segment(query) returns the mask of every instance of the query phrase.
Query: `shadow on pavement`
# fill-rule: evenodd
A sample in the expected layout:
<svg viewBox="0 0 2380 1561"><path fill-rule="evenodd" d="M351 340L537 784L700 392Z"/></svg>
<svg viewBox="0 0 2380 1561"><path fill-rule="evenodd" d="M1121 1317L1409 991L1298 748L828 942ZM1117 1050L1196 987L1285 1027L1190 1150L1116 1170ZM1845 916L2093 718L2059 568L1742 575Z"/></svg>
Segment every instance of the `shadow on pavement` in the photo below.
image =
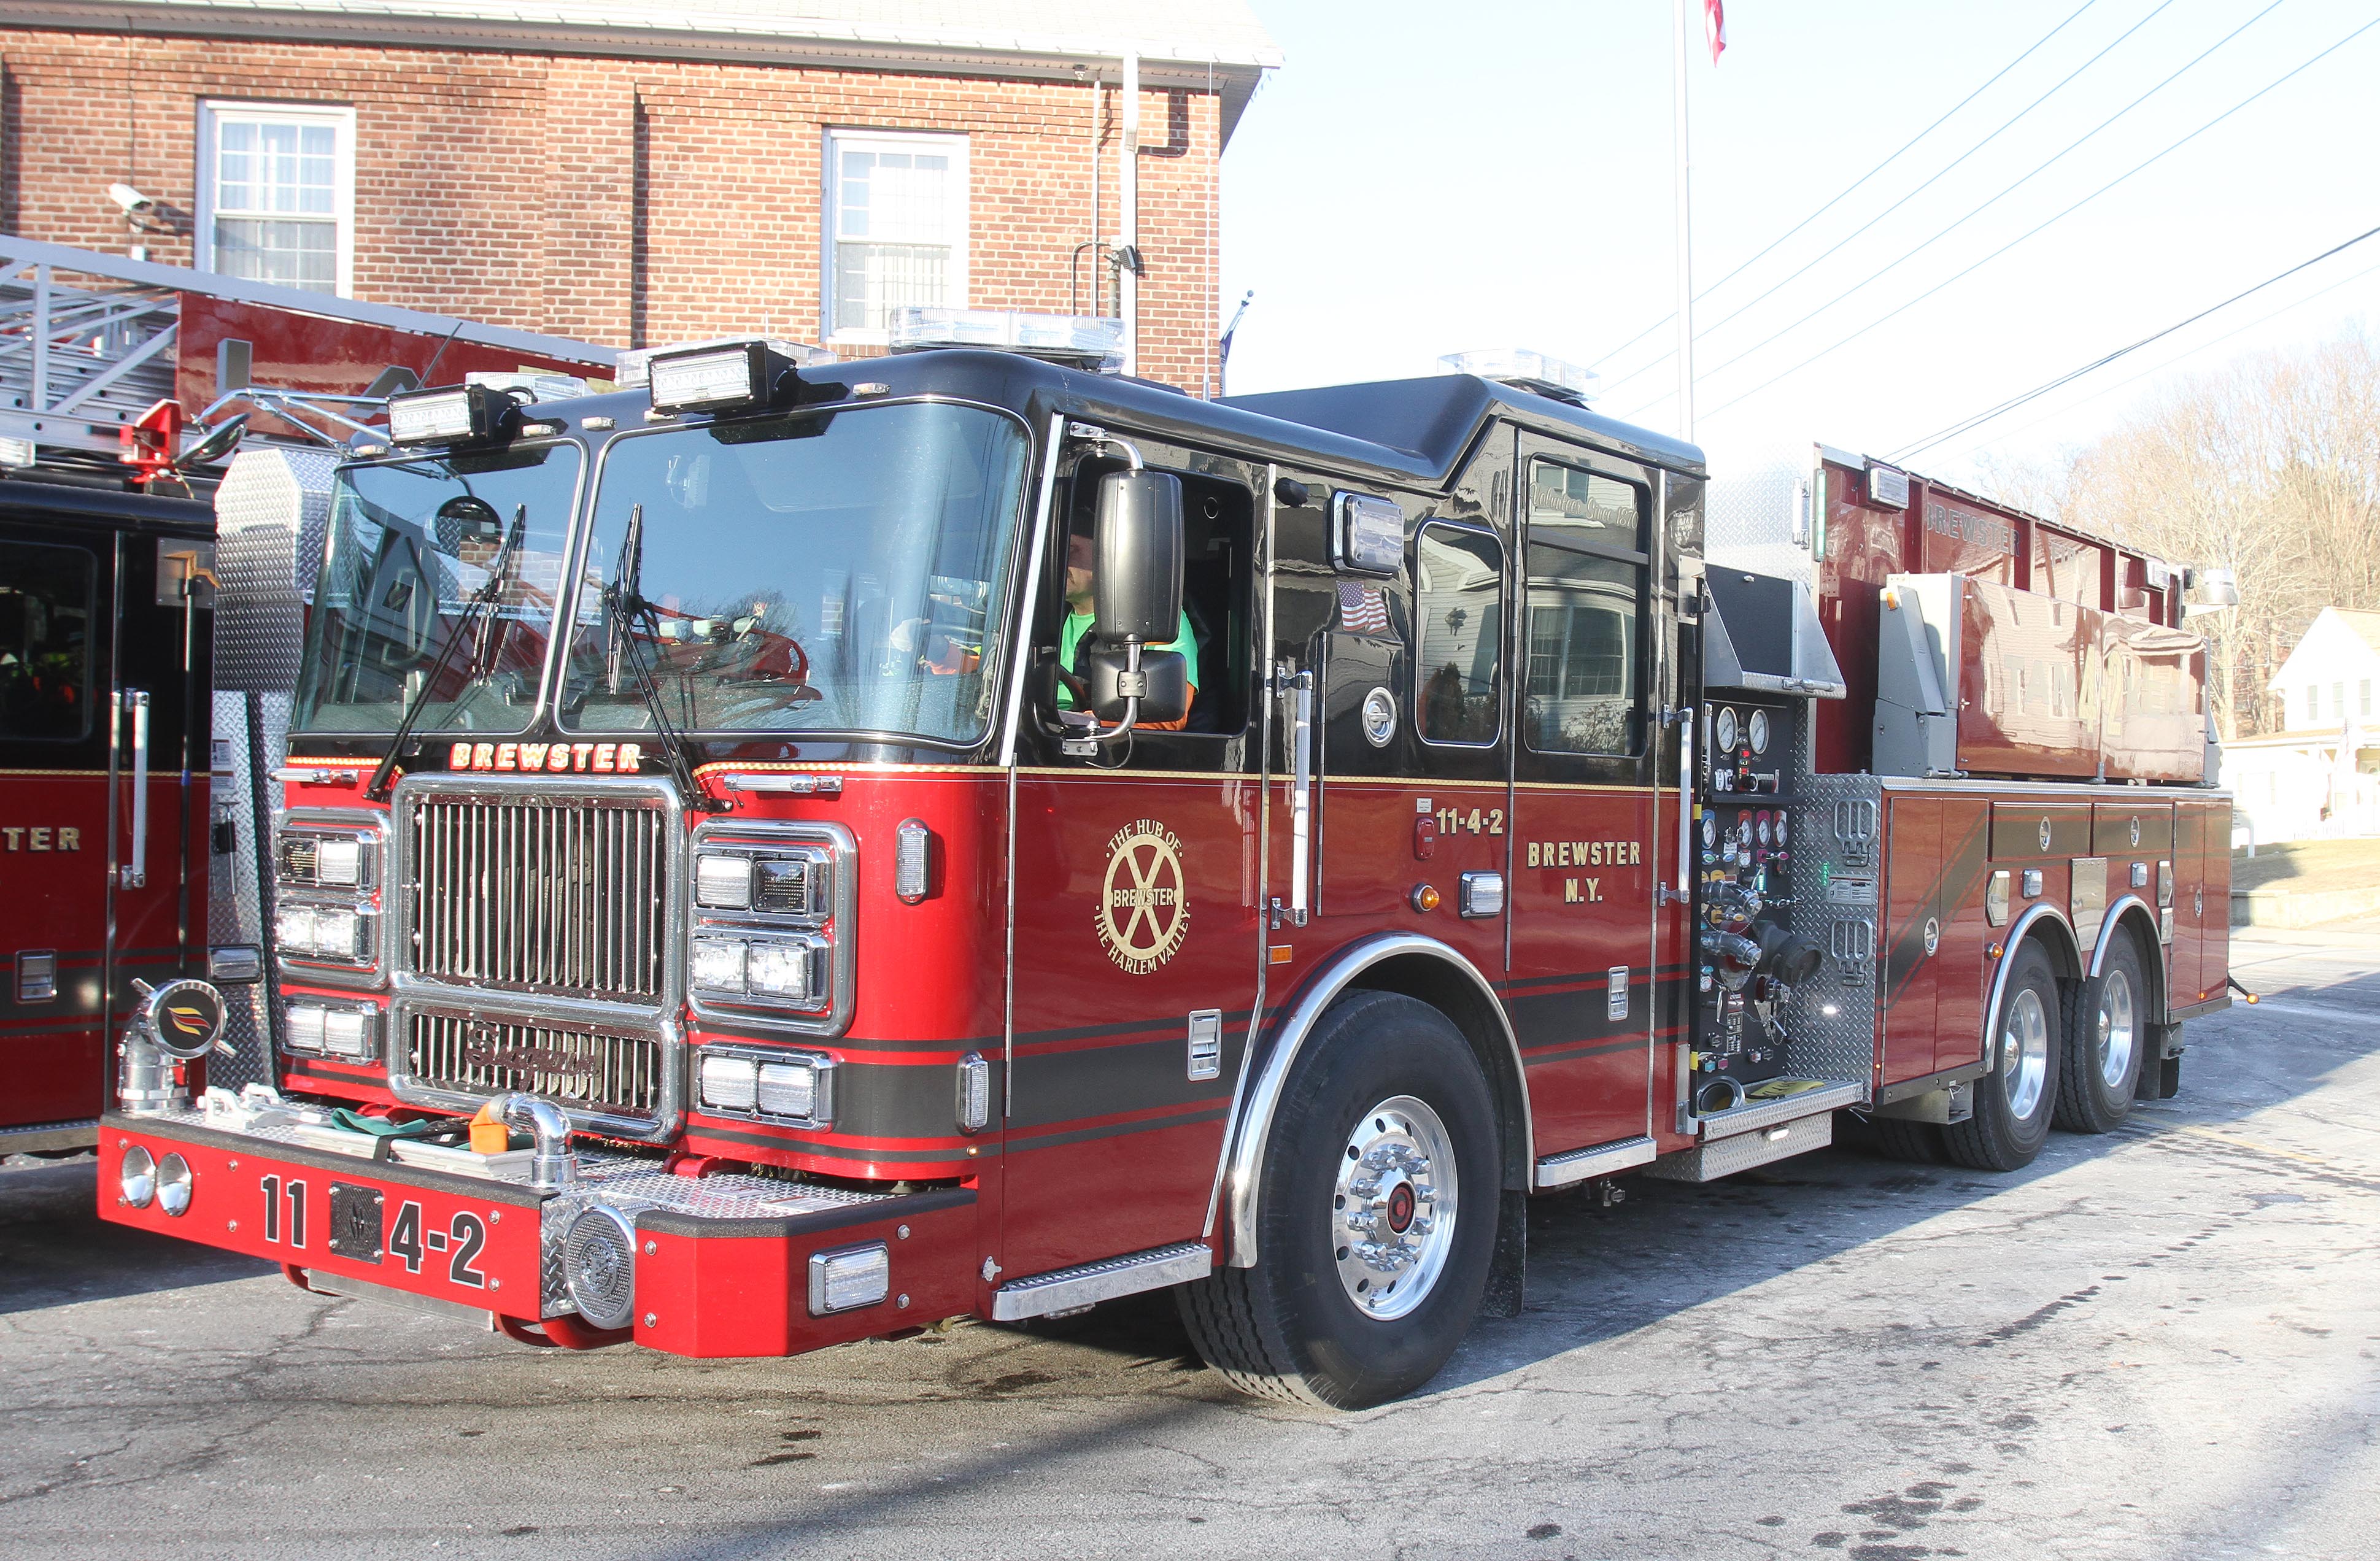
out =
<svg viewBox="0 0 2380 1561"><path fill-rule="evenodd" d="M43 1308L251 1277L274 1272L273 1265L100 1220L96 1211L97 1159L87 1155L74 1159L0 1168L0 1316Z"/></svg>

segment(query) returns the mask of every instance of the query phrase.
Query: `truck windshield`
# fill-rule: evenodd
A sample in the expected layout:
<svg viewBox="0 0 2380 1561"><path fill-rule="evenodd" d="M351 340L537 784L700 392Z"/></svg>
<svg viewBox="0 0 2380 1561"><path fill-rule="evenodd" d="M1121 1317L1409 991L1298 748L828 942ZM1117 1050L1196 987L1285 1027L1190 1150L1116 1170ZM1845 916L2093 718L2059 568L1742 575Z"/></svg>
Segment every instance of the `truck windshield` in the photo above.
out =
<svg viewBox="0 0 2380 1561"><path fill-rule="evenodd" d="M516 519L522 522L522 548L504 566L502 589L470 645L457 646L425 699L417 729L509 732L524 730L533 713L553 616L582 456L576 444L476 453L443 453L342 469L335 487L325 556L301 660L292 715L293 731L391 732L465 623L472 598L487 584Z"/></svg>
<svg viewBox="0 0 2380 1561"><path fill-rule="evenodd" d="M561 709L565 725L586 732L650 731L654 717L635 679L638 661L652 680L672 726L688 732L824 732L906 734L960 745L977 741L989 722L1000 656L998 619L1028 452L1023 429L1005 414L948 404L887 404L622 437L603 461ZM632 601L617 636L606 618L621 593L605 590L624 567ZM635 557L622 560L635 516Z"/></svg>

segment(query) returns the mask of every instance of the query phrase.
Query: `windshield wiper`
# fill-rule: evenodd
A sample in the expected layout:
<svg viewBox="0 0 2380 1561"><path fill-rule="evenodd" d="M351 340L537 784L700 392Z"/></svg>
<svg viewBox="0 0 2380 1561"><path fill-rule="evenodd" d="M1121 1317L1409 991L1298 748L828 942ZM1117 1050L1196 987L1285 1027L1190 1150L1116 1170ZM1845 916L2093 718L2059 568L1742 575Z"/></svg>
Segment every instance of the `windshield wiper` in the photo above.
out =
<svg viewBox="0 0 2380 1561"><path fill-rule="evenodd" d="M620 693L622 664L625 659L639 696L648 708L672 774L688 808L697 811L725 811L730 805L711 799L698 787L687 754L687 744L668 718L664 700L632 630L638 619L650 625L652 638L660 638L657 612L640 594L643 505L633 504L624 535L618 567L603 592L606 619L606 673L611 694Z"/></svg>
<svg viewBox="0 0 2380 1561"><path fill-rule="evenodd" d="M399 756L439 680L453 659L457 647L468 638L473 644L473 656L466 670L468 679L486 658L491 634L483 632L483 624L492 629L494 611L525 544L526 503L517 505L510 531L483 584L468 600L462 623L448 635L428 675L407 704L397 729L362 793L367 800L379 801L384 796Z"/></svg>

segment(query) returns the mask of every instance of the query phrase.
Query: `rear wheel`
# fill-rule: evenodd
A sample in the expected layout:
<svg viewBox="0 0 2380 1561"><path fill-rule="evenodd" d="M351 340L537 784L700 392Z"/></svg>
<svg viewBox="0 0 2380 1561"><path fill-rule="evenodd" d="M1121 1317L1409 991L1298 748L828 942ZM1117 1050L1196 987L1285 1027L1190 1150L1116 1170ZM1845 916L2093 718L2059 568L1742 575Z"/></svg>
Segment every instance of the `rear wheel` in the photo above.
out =
<svg viewBox="0 0 2380 1561"><path fill-rule="evenodd" d="M1326 1015L1293 1069L1266 1144L1254 1267L1229 1267L1177 1291L1184 1318L1202 1356L1242 1392L1336 1409L1366 1408L1412 1392L1439 1373L1477 1314L1493 1250L1500 1201L1495 1112L1487 1083L1464 1037L1439 1010L1402 995L1365 992L1342 1000Z"/></svg>
<svg viewBox="0 0 2380 1561"><path fill-rule="evenodd" d="M2070 1131L2098 1133L2111 1131L2130 1115L2142 1065L2147 1017L2147 986L2138 946L2129 932L2118 932L2096 983L2075 983L2070 993L2063 1020L2067 1051L2061 1067L2055 1117L2057 1126ZM2086 1001L2096 991L2096 1009L2086 1010Z"/></svg>
<svg viewBox="0 0 2380 1561"><path fill-rule="evenodd" d="M1939 1142L1952 1162L1976 1170L2010 1171L2029 1164L2041 1150L2052 1122L2062 1049L2058 1040L2063 1009L2054 966L2038 941L2028 940L2016 951L1994 1025L1989 1052L1991 1070L1974 1083L1973 1113L1969 1119L1942 1129Z"/></svg>

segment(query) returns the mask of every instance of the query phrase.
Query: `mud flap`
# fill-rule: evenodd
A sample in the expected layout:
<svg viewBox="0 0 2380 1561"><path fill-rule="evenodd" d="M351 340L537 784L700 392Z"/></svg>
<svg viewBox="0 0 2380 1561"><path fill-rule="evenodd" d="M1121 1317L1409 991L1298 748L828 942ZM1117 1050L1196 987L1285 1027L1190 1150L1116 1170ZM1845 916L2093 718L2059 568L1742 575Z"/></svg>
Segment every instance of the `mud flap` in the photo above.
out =
<svg viewBox="0 0 2380 1561"><path fill-rule="evenodd" d="M1488 1277L1481 1301L1480 1315L1511 1319L1521 1314L1524 1289L1528 1194L1524 1192L1507 1189L1500 1192L1499 1222Z"/></svg>
<svg viewBox="0 0 2380 1561"><path fill-rule="evenodd" d="M2150 1043L2136 1082L2135 1098L2144 1100L2174 1099L2180 1089L2182 1025L2151 1025L2147 1033Z"/></svg>

